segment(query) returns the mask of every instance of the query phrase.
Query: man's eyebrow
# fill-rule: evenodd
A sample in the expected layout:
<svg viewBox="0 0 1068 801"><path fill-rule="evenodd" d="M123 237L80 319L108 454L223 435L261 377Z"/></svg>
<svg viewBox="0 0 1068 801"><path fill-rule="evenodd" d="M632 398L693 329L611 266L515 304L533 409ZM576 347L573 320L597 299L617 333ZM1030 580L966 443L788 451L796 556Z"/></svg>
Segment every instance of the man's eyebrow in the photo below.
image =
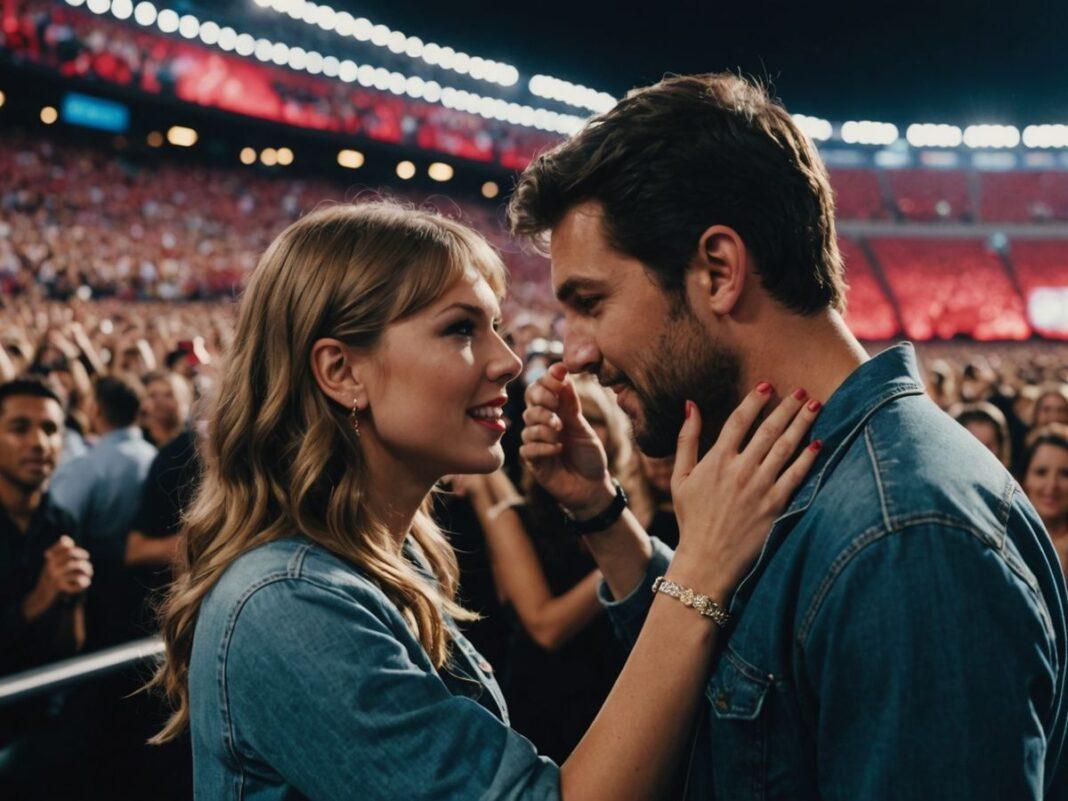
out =
<svg viewBox="0 0 1068 801"><path fill-rule="evenodd" d="M555 293L558 300L562 303L567 303L577 291L584 289L602 291L606 288L603 282L594 279L580 278L570 278L558 287Z"/></svg>
<svg viewBox="0 0 1068 801"><path fill-rule="evenodd" d="M457 308L467 311L469 313L479 317L488 317L487 312L485 308L479 305L462 302L455 302L439 312L437 316L441 316ZM500 318L500 312L495 310L495 314L491 318L495 320Z"/></svg>

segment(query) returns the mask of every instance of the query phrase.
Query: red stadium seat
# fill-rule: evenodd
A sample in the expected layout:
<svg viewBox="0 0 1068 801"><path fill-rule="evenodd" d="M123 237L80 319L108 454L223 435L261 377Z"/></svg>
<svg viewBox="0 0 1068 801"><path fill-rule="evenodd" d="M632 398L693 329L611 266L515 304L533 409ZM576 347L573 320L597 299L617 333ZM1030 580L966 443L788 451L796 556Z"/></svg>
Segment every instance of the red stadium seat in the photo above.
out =
<svg viewBox="0 0 1068 801"><path fill-rule="evenodd" d="M969 195L966 175L963 171L926 169L887 170L886 174L898 209L905 219L921 221L968 219L974 217L972 205Z"/></svg>
<svg viewBox="0 0 1068 801"><path fill-rule="evenodd" d="M841 219L882 219L889 216L876 171L868 169L832 169L829 174L835 194L837 214Z"/></svg>
<svg viewBox="0 0 1068 801"><path fill-rule="evenodd" d="M1011 256L1013 265L1028 308L1030 321L1036 332L1045 336L1068 339L1068 241L1062 240L1017 241L1012 242Z"/></svg>
<svg viewBox="0 0 1068 801"><path fill-rule="evenodd" d="M1068 220L1068 172L1006 172L1006 173L980 173L981 197L981 215L984 220L994 221L1023 222L1054 220Z"/></svg>
<svg viewBox="0 0 1068 801"><path fill-rule="evenodd" d="M899 333L899 326L894 308L884 293L863 250L850 239L839 238L839 248L844 259L846 279L849 285L847 296L846 322L857 337L868 340L879 340L890 339Z"/></svg>

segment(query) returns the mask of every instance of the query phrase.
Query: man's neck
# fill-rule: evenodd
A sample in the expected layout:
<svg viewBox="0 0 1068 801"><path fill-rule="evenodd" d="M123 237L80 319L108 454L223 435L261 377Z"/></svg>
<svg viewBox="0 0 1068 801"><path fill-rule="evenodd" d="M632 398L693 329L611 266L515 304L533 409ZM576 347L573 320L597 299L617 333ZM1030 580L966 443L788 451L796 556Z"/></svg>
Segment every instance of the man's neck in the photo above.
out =
<svg viewBox="0 0 1068 801"><path fill-rule="evenodd" d="M9 517L23 532L27 530L34 514L41 503L44 493L44 487L28 488L22 485L11 481L0 474L0 505Z"/></svg>
<svg viewBox="0 0 1068 801"><path fill-rule="evenodd" d="M749 351L743 371L742 392L764 380L772 382L781 398L798 388L804 388L810 397L825 403L854 370L870 357L849 330L837 312L829 312L810 318L784 313L777 322L774 336L761 337Z"/></svg>

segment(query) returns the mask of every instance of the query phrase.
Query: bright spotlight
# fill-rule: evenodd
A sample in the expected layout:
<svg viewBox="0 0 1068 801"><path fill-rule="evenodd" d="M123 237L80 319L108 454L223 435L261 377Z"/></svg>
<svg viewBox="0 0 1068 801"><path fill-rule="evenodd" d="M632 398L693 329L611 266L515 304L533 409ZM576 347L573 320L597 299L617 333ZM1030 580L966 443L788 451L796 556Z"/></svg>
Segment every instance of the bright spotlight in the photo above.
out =
<svg viewBox="0 0 1068 801"><path fill-rule="evenodd" d="M363 165L365 161L364 155L358 151L350 149L342 149L337 156L337 163L344 168L353 169L357 169Z"/></svg>
<svg viewBox="0 0 1068 801"><path fill-rule="evenodd" d="M187 39L191 39L196 38L199 32L200 24L198 19L192 15L188 14L181 17L178 31L181 36Z"/></svg>
<svg viewBox="0 0 1068 801"><path fill-rule="evenodd" d="M249 165L253 164L257 160L257 155L255 149L251 147L245 147L240 151L239 158L242 164Z"/></svg>
<svg viewBox="0 0 1068 801"><path fill-rule="evenodd" d="M279 165L284 166L288 166L292 164L294 159L294 154L292 150L287 147L282 147L277 150L277 160Z"/></svg>
<svg viewBox="0 0 1068 801"><path fill-rule="evenodd" d="M160 30L165 33L173 33L178 30L180 23L180 17L176 12L170 9L164 9L159 12L156 23Z"/></svg>
<svg viewBox="0 0 1068 801"><path fill-rule="evenodd" d="M499 187L497 183L493 181L487 181L482 185L481 190L482 196L488 199L492 199L497 197L499 193Z"/></svg>
<svg viewBox="0 0 1068 801"><path fill-rule="evenodd" d="M40 112L40 118L43 123L47 125L50 125L56 122L58 118L58 113L55 107L49 106L44 106Z"/></svg>
<svg viewBox="0 0 1068 801"><path fill-rule="evenodd" d="M172 145L184 147L191 147L198 141L198 133L193 129L188 127L175 125L170 128L167 133L167 139Z"/></svg>
<svg viewBox="0 0 1068 801"><path fill-rule="evenodd" d="M397 164L396 171L397 176L403 180L410 180L416 173L416 166L410 161L405 160Z"/></svg>
<svg viewBox="0 0 1068 801"><path fill-rule="evenodd" d="M260 154L260 160L263 165L268 166L275 166L278 162L278 155L276 149L268 147L263 149Z"/></svg>
<svg viewBox="0 0 1068 801"><path fill-rule="evenodd" d="M117 19L124 20L129 18L133 13L133 4L131 0L114 0L111 5L111 12Z"/></svg>
<svg viewBox="0 0 1068 801"><path fill-rule="evenodd" d="M448 164L441 162L433 162L428 169L428 174L431 179L438 182L450 181L454 174L453 168Z"/></svg>
<svg viewBox="0 0 1068 801"><path fill-rule="evenodd" d="M156 21L157 17L157 11L154 5L146 0L138 3L134 10L134 18L137 23L145 27L153 25Z"/></svg>

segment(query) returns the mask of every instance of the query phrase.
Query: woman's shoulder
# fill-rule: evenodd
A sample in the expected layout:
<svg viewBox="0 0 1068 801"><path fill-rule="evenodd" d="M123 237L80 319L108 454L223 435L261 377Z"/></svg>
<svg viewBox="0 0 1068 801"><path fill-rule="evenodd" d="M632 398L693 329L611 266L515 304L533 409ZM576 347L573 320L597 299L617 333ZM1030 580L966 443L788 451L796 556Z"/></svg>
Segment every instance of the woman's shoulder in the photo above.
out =
<svg viewBox="0 0 1068 801"><path fill-rule="evenodd" d="M209 640L227 639L239 621L258 627L290 619L286 607L301 606L305 615L309 608L328 615L333 608L360 607L391 623L399 614L378 587L354 566L305 537L293 537L270 542L250 550L233 561L206 596L201 606L198 622L198 633L203 629ZM265 619L252 621L250 617ZM324 602L315 604L317 598Z"/></svg>

